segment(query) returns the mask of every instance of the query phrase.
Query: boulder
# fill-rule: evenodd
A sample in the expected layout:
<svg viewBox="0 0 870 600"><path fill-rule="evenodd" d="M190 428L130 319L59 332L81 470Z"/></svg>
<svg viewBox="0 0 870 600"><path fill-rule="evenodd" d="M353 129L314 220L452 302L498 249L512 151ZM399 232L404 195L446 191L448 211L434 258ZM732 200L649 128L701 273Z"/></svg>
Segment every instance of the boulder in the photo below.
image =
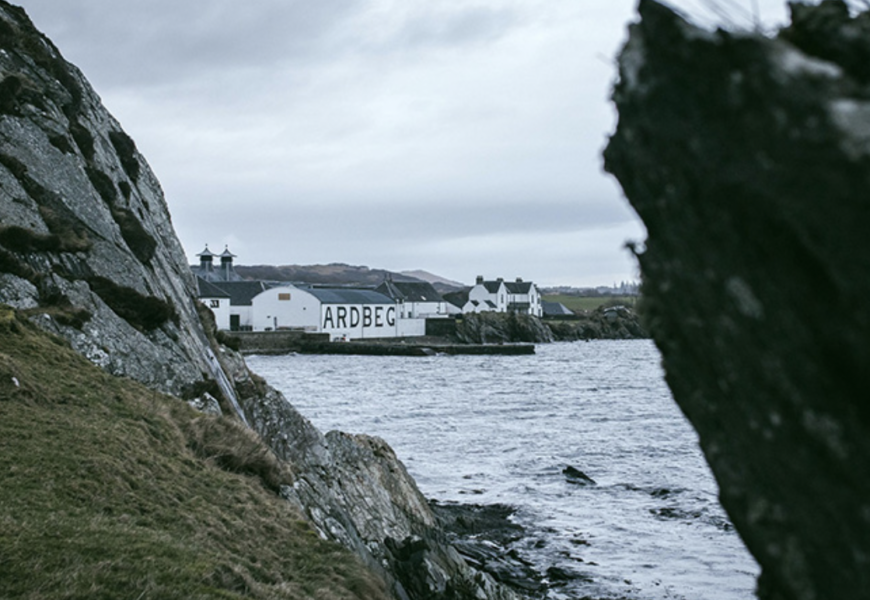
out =
<svg viewBox="0 0 870 600"><path fill-rule="evenodd" d="M866 597L870 586L870 414L867 392L870 375L870 250L865 238L870 228L870 92L867 81L868 12L852 17L843 2L827 0L817 7L792 2L793 24L774 39L756 33L701 30L657 1L641 0L639 16L619 57L619 77L613 93L620 120L605 152L605 168L615 175L649 232L644 247L635 247L642 270L645 320L662 354L667 380L678 403L698 432L702 449L720 485L720 501L761 568L760 598L798 600Z"/></svg>

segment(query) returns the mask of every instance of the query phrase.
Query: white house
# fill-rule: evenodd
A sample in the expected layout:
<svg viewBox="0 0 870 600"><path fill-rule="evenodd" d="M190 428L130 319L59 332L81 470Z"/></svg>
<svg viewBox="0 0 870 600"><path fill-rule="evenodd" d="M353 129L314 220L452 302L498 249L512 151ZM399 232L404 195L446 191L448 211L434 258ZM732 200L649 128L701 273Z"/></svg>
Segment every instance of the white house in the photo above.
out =
<svg viewBox="0 0 870 600"><path fill-rule="evenodd" d="M216 286L199 277L195 277L198 289L198 297L203 304L213 312L215 319L217 328L226 330L230 329L230 295Z"/></svg>
<svg viewBox="0 0 870 600"><path fill-rule="evenodd" d="M220 290L229 296L228 319L228 326L223 328L235 331L250 331L255 329L255 320L253 306L253 299L268 288L266 283L259 281L214 281L208 282L211 286Z"/></svg>
<svg viewBox="0 0 870 600"><path fill-rule="evenodd" d="M467 301L462 307L462 313L477 313L489 311L496 312L513 312L533 315L539 317L543 315L541 300L541 294L533 282L524 282L520 277L514 282L505 282L501 277L493 281L485 281L482 276L477 276L476 285L469 290Z"/></svg>
<svg viewBox="0 0 870 600"><path fill-rule="evenodd" d="M543 316L543 310L540 292L532 282L524 282L521 278L517 278L515 282L510 282L505 284L508 294L507 311L531 315L539 317Z"/></svg>
<svg viewBox="0 0 870 600"><path fill-rule="evenodd" d="M507 312L508 292L503 279L499 278L494 281L485 281L482 276L478 276L476 280L476 285L469 290L468 302L463 308L463 312L484 312L488 311L497 312Z"/></svg>

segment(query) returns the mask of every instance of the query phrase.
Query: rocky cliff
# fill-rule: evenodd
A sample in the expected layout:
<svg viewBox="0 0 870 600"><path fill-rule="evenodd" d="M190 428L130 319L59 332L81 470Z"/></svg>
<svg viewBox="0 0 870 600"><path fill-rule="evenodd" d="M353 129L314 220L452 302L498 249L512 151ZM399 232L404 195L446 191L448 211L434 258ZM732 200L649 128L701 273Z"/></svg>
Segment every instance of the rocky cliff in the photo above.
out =
<svg viewBox="0 0 870 600"><path fill-rule="evenodd" d="M799 600L867 597L870 586L870 415L867 398L870 369L870 253L865 237L870 228L870 12L852 16L843 1L827 0L818 6L792 3L792 24L773 39L753 33L700 30L658 2L641 0L640 17L619 57L619 77L613 96L619 112L619 124L605 152L606 169L615 175L649 231L645 248L636 248L643 272L646 322L663 355L668 382L678 403L699 432L702 447L719 482L723 505L763 570L759 583L760 598Z"/></svg>
<svg viewBox="0 0 870 600"><path fill-rule="evenodd" d="M337 433L321 435L277 392L249 372L240 356L218 344L210 328L208 311L196 304L192 277L173 229L160 185L133 142L103 106L80 72L64 60L56 47L35 29L23 10L0 0L0 303L11 305L37 325L66 339L74 349L111 374L133 378L157 390L188 398L197 406L241 420L258 432L280 458L292 464L295 485L281 488L283 497L295 504L323 536L351 548L385 580L396 598L512 598L488 577L471 569L444 539L425 500L391 450L381 440Z"/></svg>

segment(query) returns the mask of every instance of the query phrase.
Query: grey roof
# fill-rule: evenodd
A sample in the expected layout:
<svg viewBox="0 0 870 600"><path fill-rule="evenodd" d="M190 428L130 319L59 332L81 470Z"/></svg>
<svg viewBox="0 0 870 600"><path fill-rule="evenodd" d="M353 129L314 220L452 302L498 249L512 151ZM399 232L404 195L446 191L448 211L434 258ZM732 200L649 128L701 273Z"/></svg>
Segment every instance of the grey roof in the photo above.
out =
<svg viewBox="0 0 870 600"><path fill-rule="evenodd" d="M444 300L441 296L429 282L396 282L387 279L375 290L391 298L411 302L440 302Z"/></svg>
<svg viewBox="0 0 870 600"><path fill-rule="evenodd" d="M373 290L367 289L343 288L324 288L310 287L308 288L302 288L316 297L324 304L394 304L394 300L383 294Z"/></svg>
<svg viewBox="0 0 870 600"><path fill-rule="evenodd" d="M542 311L544 315L552 316L563 315L574 315L573 311L564 306L562 303L546 301L542 301Z"/></svg>
<svg viewBox="0 0 870 600"><path fill-rule="evenodd" d="M268 286L264 282L258 281L217 281L212 283L215 287L229 294L231 306L251 306L253 298L262 292L266 290Z"/></svg>
<svg viewBox="0 0 870 600"><path fill-rule="evenodd" d="M206 245L204 250L200 253L195 256L204 257L212 257L216 255L210 251L207 245Z"/></svg>
<svg viewBox="0 0 870 600"><path fill-rule="evenodd" d="M494 294L498 292L501 285L504 281L484 281L483 284L488 293Z"/></svg>
<svg viewBox="0 0 870 600"><path fill-rule="evenodd" d="M505 285L509 293L516 294L529 294L533 282L506 282Z"/></svg>
<svg viewBox="0 0 870 600"><path fill-rule="evenodd" d="M230 298L230 295L216 286L197 275L196 280L198 290L197 297L200 298Z"/></svg>
<svg viewBox="0 0 870 600"><path fill-rule="evenodd" d="M496 309L497 307L494 303L489 300L486 300L485 303L491 308Z"/></svg>
<svg viewBox="0 0 870 600"><path fill-rule="evenodd" d="M443 299L448 302L457 307L462 308L468 303L469 297L469 290L460 290L462 291L450 292L443 295Z"/></svg>

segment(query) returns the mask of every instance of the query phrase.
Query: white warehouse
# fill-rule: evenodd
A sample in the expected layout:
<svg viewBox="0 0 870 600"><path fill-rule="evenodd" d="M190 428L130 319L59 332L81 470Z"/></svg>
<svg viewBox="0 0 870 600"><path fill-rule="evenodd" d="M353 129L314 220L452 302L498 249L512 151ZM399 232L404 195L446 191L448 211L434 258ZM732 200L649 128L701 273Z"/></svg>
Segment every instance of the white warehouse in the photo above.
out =
<svg viewBox="0 0 870 600"><path fill-rule="evenodd" d="M331 339L362 339L423 336L426 330L426 318L444 311L443 301L432 288L424 298L412 297L408 291L399 298L392 294L388 296L376 290L338 287L319 287L308 285L243 280L234 272L232 262L233 255L227 249L220 255L213 254L206 248L200 255L201 263L193 268L197 283L199 299L213 311L219 329L237 331L259 331L298 330L330 334ZM213 268L212 261L218 255L221 259L221 269Z"/></svg>

